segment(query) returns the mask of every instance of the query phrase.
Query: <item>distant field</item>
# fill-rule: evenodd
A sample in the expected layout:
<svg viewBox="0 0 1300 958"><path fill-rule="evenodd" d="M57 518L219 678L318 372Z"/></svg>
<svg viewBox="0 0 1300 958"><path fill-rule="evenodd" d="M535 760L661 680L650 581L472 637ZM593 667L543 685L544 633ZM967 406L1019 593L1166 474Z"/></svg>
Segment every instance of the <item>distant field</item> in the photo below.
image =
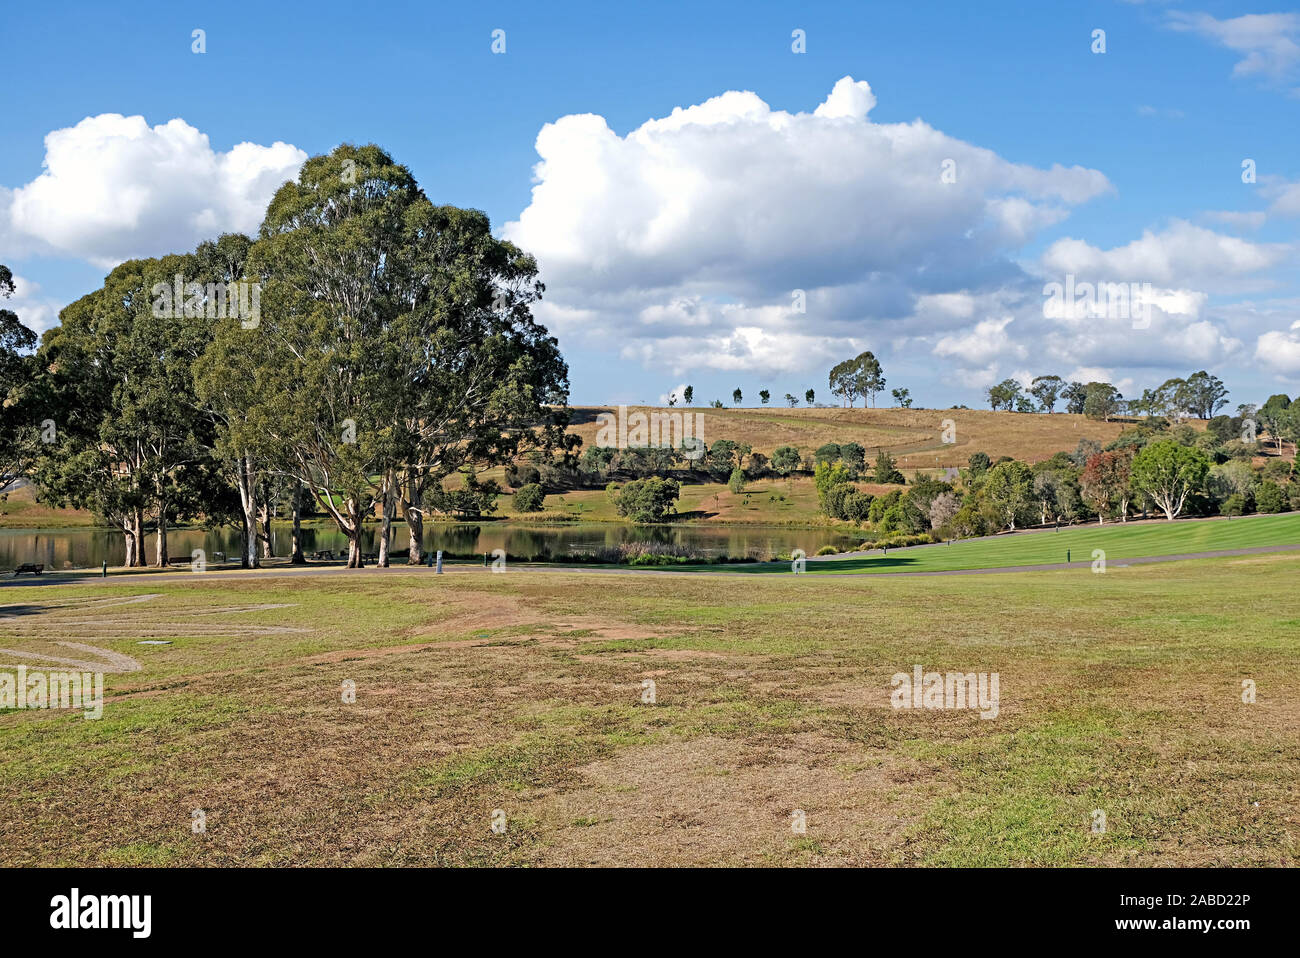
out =
<svg viewBox="0 0 1300 958"><path fill-rule="evenodd" d="M1004 455L1032 463L1045 459L1059 451L1073 451L1081 438L1093 438L1104 444L1120 434L1125 423L1088 420L1081 415L1008 413L979 410L796 408L757 407L719 410L705 407L634 407L628 412L692 413L703 420L702 433L706 444L723 438L746 443L767 456L778 446L793 445L808 453L827 442L856 442L865 447L871 460L879 448L887 448L905 470L964 466L972 453L983 450L994 458ZM595 444L598 413L614 411L607 407L575 407L573 431L583 438L584 447ZM956 442L945 445L941 435L945 418L953 420Z"/></svg>
<svg viewBox="0 0 1300 958"><path fill-rule="evenodd" d="M1056 531L1031 532L902 549L852 558L808 561L807 574L927 572L994 568L1061 563L1068 561L1089 567L1094 549L1102 549L1108 562L1129 558L1182 554L1276 545L1300 545L1300 513L1238 518L1168 522L1164 521L1078 526ZM790 572L790 563L773 563L754 566L728 566L726 571L767 572Z"/></svg>
<svg viewBox="0 0 1300 958"><path fill-rule="evenodd" d="M58 528L87 527L94 524L93 516L88 512L70 509L53 509L35 502L35 487L26 486L16 489L12 489L0 499L0 528Z"/></svg>
<svg viewBox="0 0 1300 958"><path fill-rule="evenodd" d="M1277 554L1115 569L1105 576L1072 571L929 579L790 576L761 579L534 570L371 570L291 579L234 574L214 582L163 576L146 583L0 588L0 649L55 656L88 655L53 643L68 640L116 651L141 663L140 671L108 674L103 719L47 710L0 712L0 865L577 865L1296 866L1300 812L1300 554ZM891 708L891 675L925 670L999 673L1000 713L990 721L971 711ZM1257 684L1257 702L1241 702L1243 680ZM204 835L190 830L195 809L207 816ZM342 702L343 681L355 682L356 704ZM794 810L805 813L806 832L793 833ZM1098 809L1105 814L1105 833L1092 832ZM499 809L507 831L490 830Z"/></svg>

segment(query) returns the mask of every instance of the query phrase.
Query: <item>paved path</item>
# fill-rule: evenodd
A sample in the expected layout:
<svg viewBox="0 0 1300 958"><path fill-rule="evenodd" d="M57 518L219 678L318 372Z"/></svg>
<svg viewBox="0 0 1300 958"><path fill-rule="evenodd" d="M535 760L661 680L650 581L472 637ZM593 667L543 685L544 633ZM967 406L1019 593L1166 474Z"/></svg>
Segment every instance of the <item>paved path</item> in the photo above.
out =
<svg viewBox="0 0 1300 958"><path fill-rule="evenodd" d="M12 587L70 585L159 585L164 579L191 582L226 582L249 579L350 574L354 576L437 575L427 566L412 567L404 564L385 568L368 566L360 570L350 570L341 565L317 565L266 568L250 573L237 568L222 572L190 573L175 569L128 573L116 572L105 578L93 573L48 573L38 576L6 577L0 580L0 589ZM737 577L774 576L793 576L794 572L766 572L693 571L688 567L669 569L651 569L573 565L515 563L507 573L560 572L623 575L673 576L680 575ZM1083 559L1077 562L970 569L899 572L854 572L817 574L814 578L953 576L1065 570L1091 571L1091 560ZM1108 560L1107 567L1112 568L1185 560L1300 551L1300 544L1255 547ZM456 575L480 573L489 571L478 564L459 563L445 565L446 573Z"/></svg>

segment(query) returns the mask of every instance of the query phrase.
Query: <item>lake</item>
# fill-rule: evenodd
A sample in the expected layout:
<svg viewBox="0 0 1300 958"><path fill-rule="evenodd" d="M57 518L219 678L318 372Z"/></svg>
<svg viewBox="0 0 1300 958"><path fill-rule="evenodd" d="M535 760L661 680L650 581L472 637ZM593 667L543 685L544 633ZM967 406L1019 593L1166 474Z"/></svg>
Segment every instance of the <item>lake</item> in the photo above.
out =
<svg viewBox="0 0 1300 958"><path fill-rule="evenodd" d="M424 547L460 555L489 553L502 548L512 557L529 558L562 556L626 542L675 543L712 555L768 557L801 549L811 556L825 544L848 550L860 540L837 531L755 526L640 526L616 523L581 523L532 526L490 522L425 525ZM111 567L123 563L124 549L122 534L106 529L0 529L0 569L11 569L22 563L41 563L51 570L98 567L106 560ZM194 549L203 549L211 563L217 552L237 558L242 537L234 530L172 529L167 539L171 557L189 556ZM346 551L347 539L330 523L303 526L303 549L307 554L319 550ZM393 552L395 561L405 562L408 537L405 524L393 525ZM288 526L273 528L274 555L287 556L291 542ZM368 523L363 529L363 552L377 552L378 525ZM156 537L147 535L145 555L152 564Z"/></svg>

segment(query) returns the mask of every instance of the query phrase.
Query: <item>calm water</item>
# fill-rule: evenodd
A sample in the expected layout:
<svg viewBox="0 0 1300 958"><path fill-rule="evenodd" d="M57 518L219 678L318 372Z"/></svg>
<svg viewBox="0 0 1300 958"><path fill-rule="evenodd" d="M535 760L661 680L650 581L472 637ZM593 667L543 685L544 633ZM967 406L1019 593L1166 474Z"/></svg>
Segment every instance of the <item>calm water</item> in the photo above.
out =
<svg viewBox="0 0 1300 958"><path fill-rule="evenodd" d="M811 555L826 544L848 549L857 539L830 531L759 527L707 528L590 523L559 526L524 526L495 523L426 525L424 549L440 549L457 555L489 553L499 548L516 557L560 556L637 541L681 544L712 555L744 556L755 553L760 559L799 548ZM96 568L105 560L111 567L124 562L124 547L121 533L100 529L42 530L0 530L0 569L11 569L22 563L43 563L47 569ZM194 549L203 549L211 563L219 551L237 559L241 537L232 529L214 531L172 530L167 537L170 557L189 556ZM345 551L348 540L330 524L303 527L303 548L307 554L320 550ZM405 561L408 538L405 524L394 525L392 550L397 561ZM276 556L289 554L290 529L278 527L272 532ZM378 526L368 524L363 531L364 552L377 552ZM147 536L146 556L152 564L156 537Z"/></svg>

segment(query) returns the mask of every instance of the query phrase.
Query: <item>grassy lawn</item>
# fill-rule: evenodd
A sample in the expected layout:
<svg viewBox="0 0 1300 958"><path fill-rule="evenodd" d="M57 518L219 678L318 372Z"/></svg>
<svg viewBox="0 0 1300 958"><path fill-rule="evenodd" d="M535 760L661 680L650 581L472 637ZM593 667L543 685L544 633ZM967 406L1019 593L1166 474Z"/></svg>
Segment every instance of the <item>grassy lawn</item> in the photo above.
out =
<svg viewBox="0 0 1300 958"><path fill-rule="evenodd" d="M577 864L1296 865L1300 813L1300 593L1300 556L1285 553L1115 569L1105 576L1069 571L939 579L768 578L759 593L751 579L518 570L499 576L475 567L277 578L234 574L217 582L164 577L156 583L4 588L0 593L0 650L71 656L61 639L114 650L140 662L140 671L109 674L102 721L50 710L0 712L0 864L573 865ZM1000 673L1000 714L990 722L972 711L891 709L891 676L919 664L929 670ZM191 833L192 810L206 812L206 834ZM1257 683L1258 701L1241 702L1242 680ZM791 832L793 810L806 813L806 835ZM343 681L356 682L356 704L340 701ZM1106 833L1091 832L1094 809L1106 812ZM508 821L504 835L489 827L498 808ZM655 703L642 702L644 680L656 682Z"/></svg>
<svg viewBox="0 0 1300 958"><path fill-rule="evenodd" d="M1300 545L1300 514L1293 514L1254 516L1231 520L1165 521L1080 526L1056 531L1032 532L902 549L851 558L807 562L806 574L927 572L1053 564L1069 561L1090 567L1093 549L1104 550L1108 562L1129 558L1192 553L1278 545ZM727 571L762 573L789 573L789 562L725 567Z"/></svg>

